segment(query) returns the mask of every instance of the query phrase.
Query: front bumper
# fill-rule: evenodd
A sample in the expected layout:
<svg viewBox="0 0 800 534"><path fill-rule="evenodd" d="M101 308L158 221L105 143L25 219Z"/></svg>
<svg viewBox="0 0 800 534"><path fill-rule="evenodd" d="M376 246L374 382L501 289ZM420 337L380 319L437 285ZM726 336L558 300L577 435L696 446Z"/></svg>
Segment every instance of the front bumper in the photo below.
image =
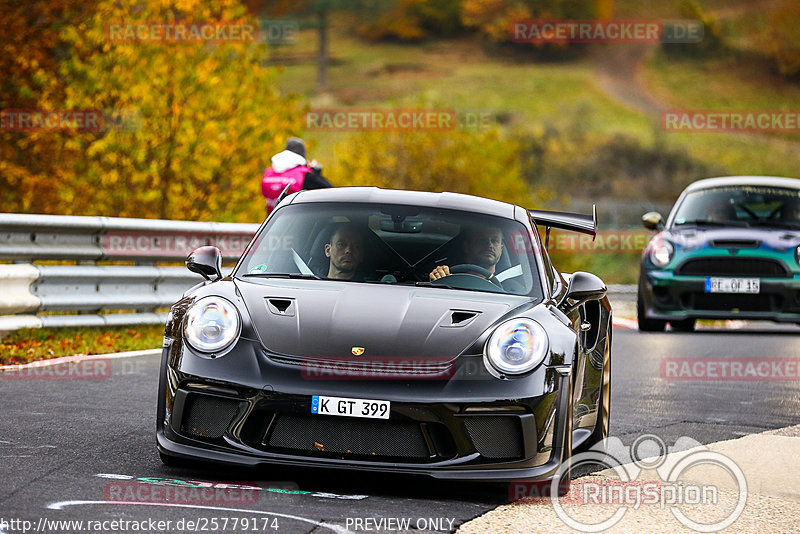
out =
<svg viewBox="0 0 800 534"><path fill-rule="evenodd" d="M644 272L639 287L640 296L648 318L664 320L701 319L722 319L767 320L782 322L800 322L800 277L786 278L760 278L760 293L753 294L705 293L706 276L680 276L671 271L650 270Z"/></svg>
<svg viewBox="0 0 800 534"><path fill-rule="evenodd" d="M440 479L498 481L549 479L555 474L570 443L566 429L571 393L569 367L542 367L526 377L503 381L476 371L476 364L483 366L478 357L459 357L454 374L447 380L309 380L296 369L261 356L262 376L261 387L252 387L260 380L220 381L207 371L223 361L205 361L186 355L178 340L164 351L157 426L158 449L165 455L247 466L270 465L305 466L424 475ZM311 395L388 400L392 402L389 420L367 419L311 414Z"/></svg>

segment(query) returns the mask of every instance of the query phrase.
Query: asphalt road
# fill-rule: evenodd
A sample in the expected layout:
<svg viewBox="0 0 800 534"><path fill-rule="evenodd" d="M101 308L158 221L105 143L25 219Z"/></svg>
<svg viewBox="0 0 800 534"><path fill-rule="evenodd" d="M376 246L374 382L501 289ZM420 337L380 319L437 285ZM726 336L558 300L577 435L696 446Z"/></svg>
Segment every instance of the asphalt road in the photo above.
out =
<svg viewBox="0 0 800 534"><path fill-rule="evenodd" d="M410 531L452 532L458 525L508 500L500 488L466 484L448 484L422 479L320 472L316 470L274 469L258 471L169 468L161 464L154 446L154 410L159 358L140 357L113 361L112 372L90 380L3 379L0 375L0 397L3 411L0 420L0 533L37 532L306 532L352 531L357 532L398 531L407 525L389 522L378 524L372 520L407 520ZM612 361L612 433L629 443L642 434L655 434L670 445L683 435L707 444L800 422L800 380L688 381L667 379L661 374L664 358L800 358L800 328L767 325L743 330L708 330L691 334L671 333L646 334L615 328ZM181 506L166 506L155 501L184 490ZM213 486L220 483L255 484L260 490ZM108 503L121 495L131 500L130 504ZM82 525L52 522L83 521Z"/></svg>

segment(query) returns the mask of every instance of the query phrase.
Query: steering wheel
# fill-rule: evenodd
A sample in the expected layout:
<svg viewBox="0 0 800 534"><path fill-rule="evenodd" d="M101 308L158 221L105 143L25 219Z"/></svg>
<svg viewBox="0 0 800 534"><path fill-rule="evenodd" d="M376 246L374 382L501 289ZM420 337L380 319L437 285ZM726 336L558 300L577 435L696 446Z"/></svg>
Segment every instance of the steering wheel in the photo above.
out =
<svg viewBox="0 0 800 534"><path fill-rule="evenodd" d="M473 274L477 273L487 279L491 277L492 273L486 269L480 266L473 264L460 264L454 266L449 269L451 274L456 274L460 273Z"/></svg>
<svg viewBox="0 0 800 534"><path fill-rule="evenodd" d="M450 267L450 274L467 274L482 277L488 281L501 288L502 287L499 281L492 277L492 273L488 270L478 265L472 264L461 264Z"/></svg>

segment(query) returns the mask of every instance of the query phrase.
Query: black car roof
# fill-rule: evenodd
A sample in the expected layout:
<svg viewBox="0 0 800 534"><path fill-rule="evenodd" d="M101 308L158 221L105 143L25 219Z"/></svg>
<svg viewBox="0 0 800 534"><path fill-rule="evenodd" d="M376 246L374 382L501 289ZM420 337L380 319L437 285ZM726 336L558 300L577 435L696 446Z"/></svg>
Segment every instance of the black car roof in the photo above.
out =
<svg viewBox="0 0 800 534"><path fill-rule="evenodd" d="M308 190L292 195L289 203L342 202L409 205L466 211L514 219L515 205L494 200L463 194L447 192L438 193L417 191L383 189L375 187L339 187L327 189Z"/></svg>

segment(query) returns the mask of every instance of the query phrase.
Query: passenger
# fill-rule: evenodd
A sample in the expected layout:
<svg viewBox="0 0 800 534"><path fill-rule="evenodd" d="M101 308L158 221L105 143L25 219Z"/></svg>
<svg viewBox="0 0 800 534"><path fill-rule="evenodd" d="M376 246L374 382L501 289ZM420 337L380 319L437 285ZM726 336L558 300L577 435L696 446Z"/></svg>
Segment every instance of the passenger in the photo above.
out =
<svg viewBox="0 0 800 534"><path fill-rule="evenodd" d="M324 248L325 254L329 259L329 268L327 278L343 280L364 280L358 273L364 258L364 248L365 238L363 232L353 225L345 223L334 230L329 241Z"/></svg>
<svg viewBox="0 0 800 534"><path fill-rule="evenodd" d="M305 190L327 188L332 187L329 181L322 176L321 171L322 167L316 160L306 161L306 148L303 140L292 136L287 142L284 150L271 158L272 166L266 169L262 178L262 194L265 198L268 213L274 209L278 198L286 186L290 186L289 193Z"/></svg>
<svg viewBox="0 0 800 534"><path fill-rule="evenodd" d="M781 219L789 222L800 223L800 199L794 199L790 200L787 200L783 205L781 209Z"/></svg>
<svg viewBox="0 0 800 534"><path fill-rule="evenodd" d="M488 279L494 278L496 266L502 254L503 234L498 227L476 227L465 230L465 238L463 242L463 250L465 254L465 263L480 266L491 274ZM450 267L446 265L438 265L429 275L430 282L450 275ZM487 278L483 273L477 271L469 273L483 278Z"/></svg>

